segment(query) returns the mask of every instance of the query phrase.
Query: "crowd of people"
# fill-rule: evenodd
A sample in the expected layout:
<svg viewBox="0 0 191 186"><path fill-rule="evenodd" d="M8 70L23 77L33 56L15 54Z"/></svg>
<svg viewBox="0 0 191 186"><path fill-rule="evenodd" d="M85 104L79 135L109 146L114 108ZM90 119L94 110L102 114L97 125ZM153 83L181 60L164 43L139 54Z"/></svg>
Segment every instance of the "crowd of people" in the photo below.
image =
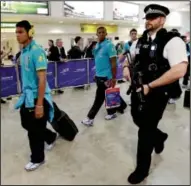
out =
<svg viewBox="0 0 191 186"><path fill-rule="evenodd" d="M84 44L83 43L82 37L78 36L76 36L74 40L75 41L75 45L71 46L71 48L66 54L65 48L64 48L62 39L57 39L56 41L56 45L54 45L54 41L53 40L49 40L48 43L49 47L47 50L47 57L49 61L56 61L61 62L59 61L64 61L67 59L75 59L90 58L94 58L93 53L92 55L92 50L94 46L95 46L97 42L95 41L93 41L83 49L80 47Z"/></svg>
<svg viewBox="0 0 191 186"><path fill-rule="evenodd" d="M53 61L63 61L66 59L80 59L86 57L90 57L95 59L95 65L96 69L95 80L97 87L94 102L86 117L81 123L87 126L93 126L94 119L104 102L105 96L105 90L109 88L114 88L116 84L117 64L119 62L123 63L123 71L124 77L131 83L131 114L134 122L138 127L137 162L135 170L128 178L128 182L132 184L137 184L141 182L148 176L151 163L151 155L154 149L157 154L163 153L164 148L164 144L168 137L167 134L158 129L159 121L162 119L163 113L169 100L175 98L172 93L177 93L177 86L179 86L179 79L184 77L184 86L188 83L189 70L188 63L190 59L190 49L184 36L181 36L176 29L169 32L163 28L166 20L166 16L170 13L169 9L163 6L150 4L144 9L146 22L144 32L140 38L137 37L137 30L133 29L129 32L131 40L125 43L119 43L115 46L107 37L107 29L104 27L97 28L97 36L98 40L93 42L83 50L80 48L82 39L79 35L75 39L75 45L66 53L61 39L56 39L56 47L51 39L49 42L49 48L46 53L33 39L34 33L34 27L27 21L21 21L16 24L16 34L18 42L22 45L22 52L20 55L23 93L16 104L15 108L20 109L21 121L22 126L28 133L29 143L31 151L31 161L24 167L28 171L32 171L45 163L44 142L46 142L50 148L53 147L57 137L56 133L46 128L47 121L51 122L54 116L53 102L50 89L46 79L46 73L48 60ZM121 96L121 103L120 108L108 109L107 112L106 120L111 120L117 118L117 112L123 113L127 106ZM133 65L133 69L130 65L130 60L127 54L130 54ZM141 78L142 85L138 87L136 82L140 83ZM33 60L33 64L28 62Z"/></svg>

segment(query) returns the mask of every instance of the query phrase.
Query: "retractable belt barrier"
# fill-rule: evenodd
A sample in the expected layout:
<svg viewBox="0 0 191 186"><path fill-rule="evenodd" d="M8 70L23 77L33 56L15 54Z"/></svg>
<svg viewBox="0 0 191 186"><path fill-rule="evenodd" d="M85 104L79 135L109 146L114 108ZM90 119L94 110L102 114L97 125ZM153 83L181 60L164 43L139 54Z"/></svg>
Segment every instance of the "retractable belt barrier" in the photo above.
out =
<svg viewBox="0 0 191 186"><path fill-rule="evenodd" d="M90 85L88 84L94 83L95 69L95 64L94 59L80 59L78 60L70 60L66 62L54 62L50 61L48 64L47 75L47 80L49 85L52 90L55 90L60 88L71 87L76 87L86 85ZM11 65L13 66L2 66L0 67L1 79L1 97L5 97L14 96L20 94L22 91L21 69L21 67L16 65L15 65ZM121 63L118 63L118 67L117 80L122 79L123 76L122 73L123 68Z"/></svg>

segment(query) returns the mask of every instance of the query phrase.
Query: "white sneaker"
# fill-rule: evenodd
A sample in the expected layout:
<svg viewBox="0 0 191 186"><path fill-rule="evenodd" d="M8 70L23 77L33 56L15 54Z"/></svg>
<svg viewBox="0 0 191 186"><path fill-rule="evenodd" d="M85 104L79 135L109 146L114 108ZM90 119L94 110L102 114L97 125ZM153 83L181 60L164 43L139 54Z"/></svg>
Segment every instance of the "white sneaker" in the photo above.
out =
<svg viewBox="0 0 191 186"><path fill-rule="evenodd" d="M175 104L177 102L173 99L171 99L167 102L170 104Z"/></svg>
<svg viewBox="0 0 191 186"><path fill-rule="evenodd" d="M93 126L93 124L94 120L87 118L83 120L82 121L81 123L87 126Z"/></svg>
<svg viewBox="0 0 191 186"><path fill-rule="evenodd" d="M111 120L117 117L116 113L112 115L109 115L105 116L106 121L107 120Z"/></svg>
<svg viewBox="0 0 191 186"><path fill-rule="evenodd" d="M45 163L45 161L44 161L40 163L34 163L30 162L25 166L25 170L28 171L33 171L40 167L41 165Z"/></svg>
<svg viewBox="0 0 191 186"><path fill-rule="evenodd" d="M45 149L49 151L53 149L52 148L55 146L56 142L56 141L59 137L59 135L58 132L56 138L54 142L50 144L45 143Z"/></svg>

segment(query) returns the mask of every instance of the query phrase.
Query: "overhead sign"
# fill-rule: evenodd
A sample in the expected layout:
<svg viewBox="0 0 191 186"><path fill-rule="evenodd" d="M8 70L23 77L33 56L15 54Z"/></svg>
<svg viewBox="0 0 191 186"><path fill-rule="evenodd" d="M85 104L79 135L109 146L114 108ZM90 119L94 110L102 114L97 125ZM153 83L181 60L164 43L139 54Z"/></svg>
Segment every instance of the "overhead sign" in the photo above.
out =
<svg viewBox="0 0 191 186"><path fill-rule="evenodd" d="M103 1L64 1L64 15L67 17L80 18L97 19L103 19L103 15L104 9Z"/></svg>
<svg viewBox="0 0 191 186"><path fill-rule="evenodd" d="M1 28L15 28L16 24L17 23L11 22L1 22Z"/></svg>
<svg viewBox="0 0 191 186"><path fill-rule="evenodd" d="M138 22L139 14L139 5L131 3L118 1L113 1L113 19L116 20L124 20Z"/></svg>
<svg viewBox="0 0 191 186"><path fill-rule="evenodd" d="M49 13L48 5L48 1L29 2L25 1L1 1L1 13L5 13L22 14L31 14L44 15L48 15Z"/></svg>
<svg viewBox="0 0 191 186"><path fill-rule="evenodd" d="M98 27L103 26L106 28L107 32L108 33L112 34L110 33L116 33L118 31L118 27L115 25L102 25L88 24L81 24L81 32L84 33L92 33L96 34L97 30Z"/></svg>

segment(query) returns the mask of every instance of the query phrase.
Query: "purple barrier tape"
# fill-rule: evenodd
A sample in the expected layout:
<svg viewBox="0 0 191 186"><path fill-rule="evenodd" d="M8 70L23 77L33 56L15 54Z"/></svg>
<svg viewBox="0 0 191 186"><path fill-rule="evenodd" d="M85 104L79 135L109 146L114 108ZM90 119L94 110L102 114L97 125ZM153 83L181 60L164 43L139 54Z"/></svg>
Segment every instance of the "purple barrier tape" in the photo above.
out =
<svg viewBox="0 0 191 186"><path fill-rule="evenodd" d="M88 83L87 80L87 60L85 59L83 60L78 60L70 61L66 63L57 63L57 74L58 88L74 86L78 86L83 85Z"/></svg>
<svg viewBox="0 0 191 186"><path fill-rule="evenodd" d="M18 94L17 87L17 79L15 67L14 66L12 67L0 67L1 81L1 97L7 97L9 96Z"/></svg>
<svg viewBox="0 0 191 186"><path fill-rule="evenodd" d="M55 74L55 63L51 62L49 63L48 64L47 75L47 79L50 89L55 89L56 88L55 85L55 77L56 79Z"/></svg>
<svg viewBox="0 0 191 186"><path fill-rule="evenodd" d="M123 77L123 68L122 63L118 63L117 66L118 66L117 69L118 67L117 71L117 75L116 79L122 79Z"/></svg>
<svg viewBox="0 0 191 186"><path fill-rule="evenodd" d="M89 62L89 83L94 83L95 69L95 63L94 59L90 59Z"/></svg>

